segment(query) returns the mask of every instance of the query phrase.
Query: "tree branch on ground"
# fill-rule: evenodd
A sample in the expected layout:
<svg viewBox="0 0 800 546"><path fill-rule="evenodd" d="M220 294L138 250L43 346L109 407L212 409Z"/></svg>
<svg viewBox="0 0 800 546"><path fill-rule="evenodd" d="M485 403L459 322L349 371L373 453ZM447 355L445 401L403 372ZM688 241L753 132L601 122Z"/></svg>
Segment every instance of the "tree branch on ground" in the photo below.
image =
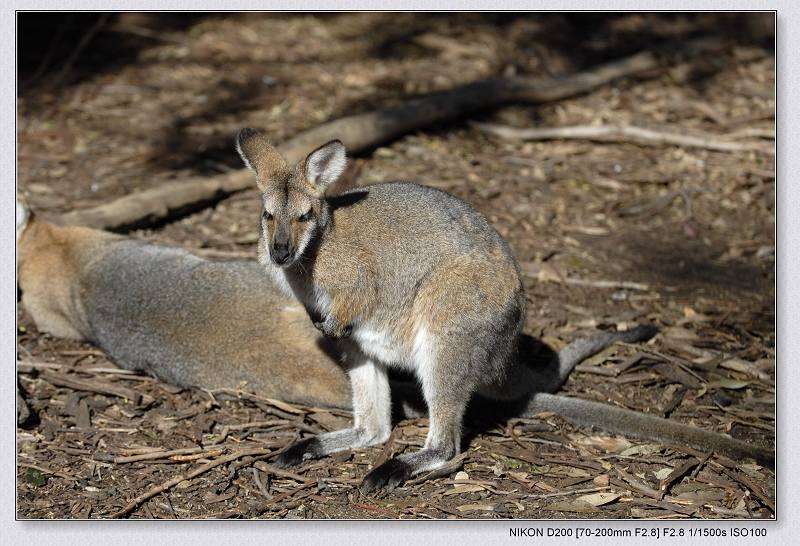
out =
<svg viewBox="0 0 800 546"><path fill-rule="evenodd" d="M572 75L552 79L512 78L489 79L466 84L453 89L434 93L370 112L348 116L328 122L299 134L277 147L290 164L297 162L313 149L335 138L342 140L351 154L361 153L413 131L439 123L450 122L478 112L511 103L539 103L555 101L585 93L619 78L638 74L658 68L660 63L656 56L649 52L643 52ZM59 223L118 231L155 226L181 217L216 203L232 194L254 186L251 173L242 169L211 177L199 177L176 181L125 196L103 205L67 213L51 220Z"/></svg>

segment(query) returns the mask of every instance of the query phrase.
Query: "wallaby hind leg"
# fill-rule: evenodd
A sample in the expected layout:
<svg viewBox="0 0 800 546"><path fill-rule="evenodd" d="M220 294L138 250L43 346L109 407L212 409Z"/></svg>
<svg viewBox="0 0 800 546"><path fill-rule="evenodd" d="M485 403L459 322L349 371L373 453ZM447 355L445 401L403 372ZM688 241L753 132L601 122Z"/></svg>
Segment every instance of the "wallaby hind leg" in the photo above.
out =
<svg viewBox="0 0 800 546"><path fill-rule="evenodd" d="M285 467L297 464L303 461L350 449L369 446L386 442L391 432L391 399L386 367L369 359L356 348L351 351L353 362L348 371L352 389L354 422L351 428L323 434L297 442L279 456L274 463L277 467Z"/></svg>
<svg viewBox="0 0 800 546"><path fill-rule="evenodd" d="M392 489L411 477L420 473L441 467L460 452L461 433L463 420L466 407L474 390L475 378L480 375L480 369L486 365L485 350L473 350L471 357L460 352L455 356L451 354L438 361L423 362L418 368L424 397L429 409L430 426L424 447L416 452L400 455L373 469L364 479L360 487L363 494L384 487ZM430 356L423 356L424 359L432 360Z"/></svg>

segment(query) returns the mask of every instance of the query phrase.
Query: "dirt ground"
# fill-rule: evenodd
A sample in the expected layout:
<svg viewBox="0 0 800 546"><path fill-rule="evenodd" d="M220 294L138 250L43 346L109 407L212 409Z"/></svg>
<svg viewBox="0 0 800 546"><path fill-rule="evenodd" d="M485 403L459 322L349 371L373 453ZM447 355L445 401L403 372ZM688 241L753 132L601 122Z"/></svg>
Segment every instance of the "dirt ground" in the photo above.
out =
<svg viewBox="0 0 800 546"><path fill-rule="evenodd" d="M56 213L92 206L164 181L240 168L232 138L243 125L264 129L278 142L327 120L397 102L404 98L491 76L567 74L644 49L666 52L694 37L723 42L721 52L636 78L623 79L576 98L540 105L513 105L470 118L518 127L628 124L683 133L700 131L738 142L773 142L775 53L756 16L637 14L614 15L348 14L252 14L64 16L19 22L18 183L37 212ZM775 428L774 155L757 151L720 152L697 148L565 140L525 142L490 136L464 121L411 134L354 159L351 173L361 185L391 179L413 180L450 191L480 209L509 241L523 269L529 303L526 331L556 347L595 328L653 322L663 331L647 345L617 345L579 366L562 392L655 414L772 448ZM460 474L407 485L385 495L362 497L355 486L375 461L423 444L427 420L402 421L387 446L346 452L275 475L262 455L235 460L180 483L136 507L130 518L775 518L775 475L770 469L676 446L654 445L573 426L552 415L501 423L473 437ZM347 424L347 414L172 387L151 378L121 372L93 346L41 335L21 308L18 313L19 380L35 416L18 430L17 514L19 518L106 518L146 490L215 459L231 446L278 449L298 437ZM186 247L216 258L256 255L259 201L254 187L189 217L131 236ZM57 378L96 379L139 394L132 399L65 386ZM227 446L212 454L159 456L164 450L215 445ZM91 46L77 49L87 35ZM137 453L148 458L124 462Z"/></svg>

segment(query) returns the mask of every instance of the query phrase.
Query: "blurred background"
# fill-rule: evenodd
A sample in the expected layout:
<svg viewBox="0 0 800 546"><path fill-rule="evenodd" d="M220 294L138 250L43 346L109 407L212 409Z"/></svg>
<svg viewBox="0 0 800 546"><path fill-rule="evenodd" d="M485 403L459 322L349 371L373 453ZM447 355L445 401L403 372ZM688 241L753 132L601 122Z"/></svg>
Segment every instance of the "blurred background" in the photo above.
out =
<svg viewBox="0 0 800 546"><path fill-rule="evenodd" d="M550 81L646 50L660 59L658 67L566 99L476 111L459 120L415 131L353 156L347 176L358 185L403 178L438 187L467 200L487 216L510 243L522 267L529 301L526 331L557 346L581 330L653 321L682 342L660 350L688 360L699 357L685 351L687 338L696 351L719 351L771 373L774 361L775 83L774 19L773 13L375 13L18 13L18 185L39 213L56 214L99 205L140 190L191 177L213 177L243 167L234 149L234 136L243 125L265 130L277 143L326 122L486 78L530 77ZM255 256L260 202L255 187L160 228L135 230L130 235L154 242L182 245L214 260ZM692 390L670 410L699 425L758 442L770 434L774 390L755 382L725 390ZM599 382L596 375L576 373L564 390L646 411L669 404L681 382L649 369L642 378L627 383ZM518 129L631 126L701 139L700 145L652 144L630 141L599 142L583 138L513 139L498 137L471 124L474 120ZM35 357L62 359L65 342L39 335L20 310L20 341ZM33 488L23 485L21 510L30 517L45 512L33 502ZM734 423L717 405L735 402L751 413ZM742 145L721 149L702 145L710 142Z"/></svg>

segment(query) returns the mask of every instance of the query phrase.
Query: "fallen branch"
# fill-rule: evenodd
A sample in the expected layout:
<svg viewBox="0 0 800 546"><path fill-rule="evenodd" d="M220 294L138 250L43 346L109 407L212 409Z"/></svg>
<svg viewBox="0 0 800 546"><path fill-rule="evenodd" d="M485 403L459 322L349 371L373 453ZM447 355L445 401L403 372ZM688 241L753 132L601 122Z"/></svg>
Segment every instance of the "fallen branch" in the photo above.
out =
<svg viewBox="0 0 800 546"><path fill-rule="evenodd" d="M160 493L168 490L184 480L188 480L198 476L216 467L236 460L242 457L257 455L266 455L271 453L271 449L259 448L254 448L237 452L214 460L189 472L182 473L159 485L153 487L127 504L124 508L110 515L109 518L119 518L127 515L134 511L140 504Z"/></svg>
<svg viewBox="0 0 800 546"><path fill-rule="evenodd" d="M691 135L650 129L627 125L574 126L551 128L517 128L501 125L477 122L470 122L471 125L487 133L506 139L527 140L570 140L575 139L621 143L632 143L648 146L671 145L727 152L754 151L774 156L775 151L773 146L755 142L736 142L708 134Z"/></svg>
<svg viewBox="0 0 800 546"><path fill-rule="evenodd" d="M555 101L587 92L616 79L651 70L660 66L656 56L647 51L570 76L546 80L526 78L487 79L409 100L398 105L337 119L301 133L277 147L290 164L297 162L313 149L336 137L344 142L350 153L359 153L385 143L409 132L440 123L452 121L476 112L515 102L536 103ZM158 187L134 193L96 207L70 212L53 219L59 223L118 231L154 226L169 220L173 220L211 205L234 193L255 186L250 172L242 169L208 178L194 178L166 183ZM233 134L230 147L233 151Z"/></svg>

